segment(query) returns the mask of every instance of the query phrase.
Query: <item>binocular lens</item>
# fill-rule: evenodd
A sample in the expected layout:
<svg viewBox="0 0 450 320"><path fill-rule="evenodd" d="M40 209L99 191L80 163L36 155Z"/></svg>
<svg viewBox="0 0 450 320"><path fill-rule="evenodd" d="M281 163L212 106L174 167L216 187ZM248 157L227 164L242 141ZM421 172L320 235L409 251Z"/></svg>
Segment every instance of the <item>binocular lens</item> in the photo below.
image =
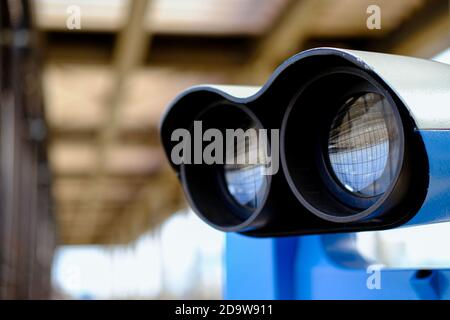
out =
<svg viewBox="0 0 450 320"><path fill-rule="evenodd" d="M224 166L224 174L226 186L229 193L232 197L239 205L254 209L258 207L262 202L267 188L267 177L264 173L265 169L263 154L258 151L258 146L256 126L250 125L253 135L251 134L239 137L232 142L226 149L226 163Z"/></svg>
<svg viewBox="0 0 450 320"><path fill-rule="evenodd" d="M376 93L366 93L349 98L338 111L332 123L328 141L328 155L332 171L339 182L346 190L359 196L373 197L383 194L390 186L397 170L396 165L396 158L399 153L399 143L398 131L392 118L393 116L392 107L384 96Z"/></svg>

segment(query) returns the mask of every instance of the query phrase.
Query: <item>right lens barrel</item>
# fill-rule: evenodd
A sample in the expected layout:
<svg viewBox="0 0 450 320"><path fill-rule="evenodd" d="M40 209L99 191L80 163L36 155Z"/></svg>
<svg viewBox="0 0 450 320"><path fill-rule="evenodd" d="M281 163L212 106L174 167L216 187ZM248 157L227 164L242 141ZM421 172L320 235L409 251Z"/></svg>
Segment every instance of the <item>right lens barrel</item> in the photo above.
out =
<svg viewBox="0 0 450 320"><path fill-rule="evenodd" d="M299 201L313 214L328 221L341 223L360 222L381 217L400 205L407 195L411 178L410 153L407 145L408 137L401 114L395 100L389 92L373 78L363 71L352 67L339 67L322 72L304 85L290 103L283 121L281 136L282 163L289 185Z"/></svg>

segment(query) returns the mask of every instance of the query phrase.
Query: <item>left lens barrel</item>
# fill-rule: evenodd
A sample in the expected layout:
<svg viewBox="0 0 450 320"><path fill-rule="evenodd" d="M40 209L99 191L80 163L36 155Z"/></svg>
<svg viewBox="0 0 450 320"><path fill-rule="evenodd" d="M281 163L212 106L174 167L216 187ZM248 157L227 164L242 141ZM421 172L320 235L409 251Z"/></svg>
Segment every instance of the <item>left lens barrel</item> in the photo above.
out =
<svg viewBox="0 0 450 320"><path fill-rule="evenodd" d="M223 231L247 233L258 235L268 235L277 233L276 229L285 221L284 217L295 208L299 209L299 203L289 190L281 170L275 173L271 172L267 159L272 153L272 143L278 147L279 141L271 141L271 134L251 109L246 106L223 101L209 106L196 116L189 129L192 140L189 152L191 161L182 163L180 167L180 176L184 191L191 207L203 220L215 228ZM301 213L296 212L297 217L292 215L291 223L296 220L300 221Z"/></svg>

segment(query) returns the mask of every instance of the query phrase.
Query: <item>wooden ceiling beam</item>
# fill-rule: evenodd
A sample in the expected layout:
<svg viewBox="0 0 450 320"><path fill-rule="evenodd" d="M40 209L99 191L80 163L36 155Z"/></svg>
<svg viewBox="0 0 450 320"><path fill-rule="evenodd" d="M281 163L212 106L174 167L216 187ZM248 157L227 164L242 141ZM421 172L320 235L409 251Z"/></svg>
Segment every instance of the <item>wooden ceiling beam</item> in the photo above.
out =
<svg viewBox="0 0 450 320"><path fill-rule="evenodd" d="M370 44L368 49L396 54L406 55L425 58L429 58L450 47L450 6L448 0L427 0L424 5L396 29L383 39L375 40Z"/></svg>
<svg viewBox="0 0 450 320"><path fill-rule="evenodd" d="M108 152L116 139L116 134L118 129L117 122L118 110L122 102L125 83L132 71L142 63L145 56L150 45L150 36L144 28L145 19L147 10L150 0L135 0L129 2L129 10L127 19L123 29L120 32L117 39L113 55L113 62L115 70L114 80L108 101L107 106L106 118L103 125L100 130L98 138L98 157L97 168L91 184L91 190L87 194L87 200L91 207L87 210L92 213L92 221L91 228L84 231L87 239L94 239L98 230L96 223L98 212L102 210L103 203L98 198L98 191L105 180L107 172L105 172Z"/></svg>
<svg viewBox="0 0 450 320"><path fill-rule="evenodd" d="M116 235L120 238L119 242L126 243L136 240L138 236L151 228L154 228L161 224L169 215L175 212L185 205L184 199L177 179L172 172L163 171L150 182L141 187L134 200L127 209L120 215L110 218L110 226L109 235ZM125 225L128 227L129 233L122 232ZM100 242L100 238L92 240L96 243Z"/></svg>
<svg viewBox="0 0 450 320"><path fill-rule="evenodd" d="M252 57L249 58L249 62L247 66L239 76L242 79L250 84L263 84L276 66L280 64L283 60L295 53L308 40L311 29L317 16L328 6L332 5L334 1L328 0L301 0L299 1L292 1L283 14L276 25L271 30L268 34L261 38Z"/></svg>

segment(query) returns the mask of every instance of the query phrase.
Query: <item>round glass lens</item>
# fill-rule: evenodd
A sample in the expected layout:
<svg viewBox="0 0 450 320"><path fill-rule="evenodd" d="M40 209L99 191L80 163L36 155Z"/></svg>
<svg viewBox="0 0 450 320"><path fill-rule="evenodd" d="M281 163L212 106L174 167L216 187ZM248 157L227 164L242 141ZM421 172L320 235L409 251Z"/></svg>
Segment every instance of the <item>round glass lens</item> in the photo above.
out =
<svg viewBox="0 0 450 320"><path fill-rule="evenodd" d="M264 150L259 150L258 138L258 132L255 125L250 125L251 130L244 129L246 135L237 135L232 144L227 145L226 154L226 163L224 166L224 173L227 190L237 203L248 208L255 209L261 204L268 185L267 177L264 173L266 169L265 162L265 154Z"/></svg>
<svg viewBox="0 0 450 320"><path fill-rule="evenodd" d="M330 163L335 175L342 186L347 190L360 196L374 197L383 194L389 188L397 171L400 147L399 130L394 119L393 108L384 96L376 93L367 93L349 98L339 110L332 123L328 141L328 154Z"/></svg>

